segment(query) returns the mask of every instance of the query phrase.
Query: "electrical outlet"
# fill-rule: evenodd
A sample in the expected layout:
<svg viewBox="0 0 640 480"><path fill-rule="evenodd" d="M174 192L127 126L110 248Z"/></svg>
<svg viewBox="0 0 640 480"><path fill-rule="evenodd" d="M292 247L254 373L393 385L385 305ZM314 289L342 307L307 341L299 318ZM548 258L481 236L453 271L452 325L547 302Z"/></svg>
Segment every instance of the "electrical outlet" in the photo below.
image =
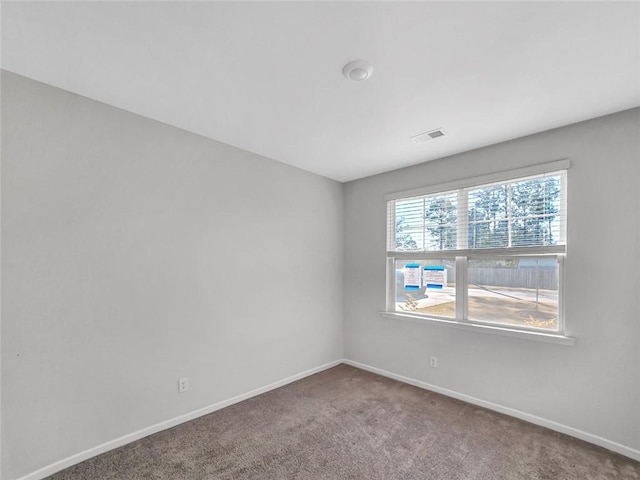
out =
<svg viewBox="0 0 640 480"><path fill-rule="evenodd" d="M434 368L438 368L438 358L435 356L431 356L430 359L429 363L430 367Z"/></svg>
<svg viewBox="0 0 640 480"><path fill-rule="evenodd" d="M187 377L183 377L178 380L178 389L179 393L182 393L188 390L189 386L189 378Z"/></svg>

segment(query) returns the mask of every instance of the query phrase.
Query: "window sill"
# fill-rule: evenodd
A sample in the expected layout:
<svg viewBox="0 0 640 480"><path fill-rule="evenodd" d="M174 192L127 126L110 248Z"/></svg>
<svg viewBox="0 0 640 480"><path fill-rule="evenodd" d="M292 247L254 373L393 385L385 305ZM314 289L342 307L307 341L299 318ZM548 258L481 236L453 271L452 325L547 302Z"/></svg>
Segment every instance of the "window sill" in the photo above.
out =
<svg viewBox="0 0 640 480"><path fill-rule="evenodd" d="M465 323L455 320L448 320L432 318L419 315L415 315L393 312L382 311L378 313L383 317L393 319L413 321L420 323L450 327L468 331L492 334L544 342L553 343L570 346L575 345L576 339L559 334L552 334L541 332L517 330L505 327Z"/></svg>

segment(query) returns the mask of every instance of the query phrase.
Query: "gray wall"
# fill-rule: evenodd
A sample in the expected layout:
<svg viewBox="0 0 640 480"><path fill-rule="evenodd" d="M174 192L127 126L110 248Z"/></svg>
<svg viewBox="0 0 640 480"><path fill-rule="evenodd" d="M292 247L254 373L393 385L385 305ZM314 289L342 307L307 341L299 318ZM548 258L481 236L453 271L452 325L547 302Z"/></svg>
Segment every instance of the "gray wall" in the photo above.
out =
<svg viewBox="0 0 640 480"><path fill-rule="evenodd" d="M551 420L635 449L640 449L640 325L638 312L640 223L639 168L640 109L635 109L439 160L348 183L345 188L345 357L349 359ZM382 318L377 312L385 308L385 194L555 160L569 157L572 163L568 176L568 254L566 258L566 318L568 334L577 338L577 344L572 347ZM439 369L428 368L429 355L439 356Z"/></svg>
<svg viewBox="0 0 640 480"><path fill-rule="evenodd" d="M639 290L639 146L640 109L633 110L342 185L335 182L3 71L2 78L2 438L4 479L16 478L93 446L343 357L343 315L346 358L546 418L636 449L640 448L640 348L636 294ZM445 182L566 157L570 158L568 255L566 263L567 329L579 341L573 348L381 318L377 312L385 307L385 193ZM177 395L176 379L188 375L192 386L186 394ZM428 356L439 356L439 369L428 369Z"/></svg>
<svg viewBox="0 0 640 480"><path fill-rule="evenodd" d="M342 357L342 295L343 197L340 183L8 73L2 73L2 443L3 447L2 478L16 478L71 455L126 434L262 386ZM188 375L191 390L178 396L176 379Z"/></svg>

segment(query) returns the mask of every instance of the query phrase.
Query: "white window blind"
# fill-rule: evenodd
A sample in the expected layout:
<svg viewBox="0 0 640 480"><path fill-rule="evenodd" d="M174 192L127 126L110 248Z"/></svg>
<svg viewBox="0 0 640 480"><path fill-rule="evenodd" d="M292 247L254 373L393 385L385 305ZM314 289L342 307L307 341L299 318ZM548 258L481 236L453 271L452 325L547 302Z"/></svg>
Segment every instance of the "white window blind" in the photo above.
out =
<svg viewBox="0 0 640 480"><path fill-rule="evenodd" d="M566 224L566 170L526 176L503 181L402 198L395 198L388 201L388 252L437 252L502 250L506 252L530 250L558 252L564 252Z"/></svg>

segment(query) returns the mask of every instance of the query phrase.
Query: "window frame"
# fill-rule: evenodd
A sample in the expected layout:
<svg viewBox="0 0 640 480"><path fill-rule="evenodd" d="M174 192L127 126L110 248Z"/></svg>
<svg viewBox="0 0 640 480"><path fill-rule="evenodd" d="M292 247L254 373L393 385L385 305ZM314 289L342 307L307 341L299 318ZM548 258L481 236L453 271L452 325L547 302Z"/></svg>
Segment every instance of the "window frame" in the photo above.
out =
<svg viewBox="0 0 640 480"><path fill-rule="evenodd" d="M499 183L505 183L526 177L557 172L562 172L561 187L562 192L560 210L566 214L560 217L560 236L558 245L488 248L476 249L464 248L429 251L420 250L396 251L387 249L386 296L386 310L382 313L385 317L404 318L441 324L491 333L550 341L572 345L576 340L566 336L566 328L564 302L564 261L567 249L566 241L567 201L567 174L570 164L568 159L554 161L442 184L436 184L410 190L384 195L387 206L387 245L393 245L395 241L395 228L390 227L395 224L395 200L454 191L460 192L458 199L462 218L466 218L467 197L464 192L472 188ZM468 319L468 260L481 259L516 258L521 259L526 257L539 258L556 258L558 262L558 306L557 329L540 328ZM420 313L402 312L396 310L396 260L412 260L421 261L441 258L455 259L456 281L455 318ZM466 220L461 227L457 222L458 234L465 234L469 224ZM466 245L466 235L462 244Z"/></svg>

